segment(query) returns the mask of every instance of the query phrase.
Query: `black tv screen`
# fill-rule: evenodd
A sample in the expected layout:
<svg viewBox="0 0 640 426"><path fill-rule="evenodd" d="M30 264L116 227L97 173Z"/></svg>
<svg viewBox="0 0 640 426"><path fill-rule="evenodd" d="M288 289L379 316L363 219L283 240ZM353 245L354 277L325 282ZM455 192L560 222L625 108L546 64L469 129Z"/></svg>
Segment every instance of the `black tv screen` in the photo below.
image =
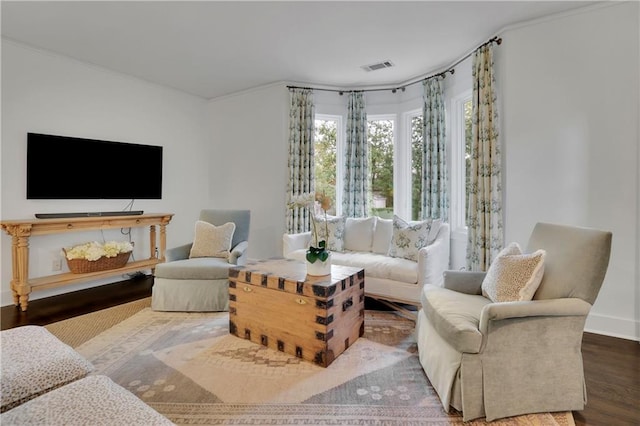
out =
<svg viewBox="0 0 640 426"><path fill-rule="evenodd" d="M162 190L163 147L159 146L146 145L32 133L28 133L27 142L27 174L26 179L27 199L162 199Z"/></svg>

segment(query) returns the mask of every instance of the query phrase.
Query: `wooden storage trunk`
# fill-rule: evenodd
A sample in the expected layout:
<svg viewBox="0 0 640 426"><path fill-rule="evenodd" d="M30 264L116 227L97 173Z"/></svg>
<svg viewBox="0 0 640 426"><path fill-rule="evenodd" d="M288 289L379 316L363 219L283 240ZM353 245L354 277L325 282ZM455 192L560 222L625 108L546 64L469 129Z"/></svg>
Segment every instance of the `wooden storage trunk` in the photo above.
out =
<svg viewBox="0 0 640 426"><path fill-rule="evenodd" d="M364 269L332 265L332 275L320 277L306 276L306 263L288 259L271 259L249 263L245 266L231 268L229 274L229 309L231 334L326 367L364 333Z"/></svg>

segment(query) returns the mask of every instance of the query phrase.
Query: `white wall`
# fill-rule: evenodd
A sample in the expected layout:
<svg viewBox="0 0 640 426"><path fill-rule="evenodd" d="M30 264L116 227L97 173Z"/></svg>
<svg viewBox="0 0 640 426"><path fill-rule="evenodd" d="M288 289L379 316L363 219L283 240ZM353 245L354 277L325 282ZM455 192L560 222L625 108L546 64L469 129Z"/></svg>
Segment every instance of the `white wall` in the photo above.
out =
<svg viewBox="0 0 640 426"><path fill-rule="evenodd" d="M208 161L207 127L205 121L205 100L63 57L35 50L3 39L2 44L2 77L1 216L3 220L33 218L35 213L122 210L130 200L26 200L26 136L28 132L36 132L164 146L163 200L138 200L133 209L149 212L170 212L176 214L167 228L168 246L192 240L193 224L210 190L207 177ZM32 237L30 243L30 276L35 277L51 274L52 258L60 256L60 249L81 242L103 239L100 231ZM4 233L1 238L1 305L12 304L10 286L11 272L10 237ZM31 293L30 300L124 279L120 276L109 279ZM148 252L148 233L141 227L133 230L137 258L143 258ZM114 164L114 171L130 173L133 180L145 177L136 175L136 165L123 160L121 164ZM50 176L63 184L74 184L73 170L61 170L57 176ZM104 232L104 239L125 240L118 229Z"/></svg>
<svg viewBox="0 0 640 426"><path fill-rule="evenodd" d="M503 44L496 48L496 67L505 172L505 239L525 245L535 222L542 221L610 229L614 235L612 255L605 283L587 322L587 330L639 340L640 282L640 232L639 225L640 209L638 105L640 100L638 82L639 66L638 2L585 9L578 13L562 15L518 26L502 32ZM399 112L417 96L413 86L406 94L392 95L386 92L369 92L365 95L369 114ZM466 60L456 67L456 73L444 79L447 101L470 88L471 60ZM466 234L453 232L452 237L451 268L458 269L465 265ZM320 92L316 99L318 113L335 113L343 105L334 99L338 95Z"/></svg>
<svg viewBox="0 0 640 426"><path fill-rule="evenodd" d="M526 242L535 222L544 221L596 227L613 231L614 239L611 261L605 282L587 323L587 330L640 340L640 269L640 219L639 64L638 3L631 1L537 22L503 31L503 45L495 49L505 161L506 241ZM255 258L281 256L287 171L288 95L285 84L275 84L207 102L174 91L2 41L2 219L30 217L36 212L60 211L114 210L125 206L103 201L61 202L26 200L24 194L25 137L28 130L163 145L165 149L165 195L162 201L137 202L136 208L177 213L168 230L169 246L192 241L193 223L201 208L249 208L252 212L249 256ZM32 269L48 275L51 255L67 243L58 237L39 237L38 246L32 241ZM9 237L2 237L2 303L7 305L10 274ZM333 99L332 106L321 112L336 113L343 102ZM452 91L461 75L459 68L453 80L447 77Z"/></svg>
<svg viewBox="0 0 640 426"><path fill-rule="evenodd" d="M639 150L639 15L637 2L626 2L535 23L503 32L503 45L497 49L498 82L502 104L502 135L506 165L505 182L506 242L515 241L525 243L535 223L542 221L600 228L613 232L612 254L605 281L587 322L587 330L640 340L639 312L638 252Z"/></svg>
<svg viewBox="0 0 640 426"><path fill-rule="evenodd" d="M285 201L287 176L288 138L288 91L284 84L275 84L211 101L207 108L207 117L212 135L212 149L208 160L210 164L208 177L212 183L209 194L210 208L234 208L251 210L250 242L248 250L248 258L262 258L282 256L282 236L285 231Z"/></svg>

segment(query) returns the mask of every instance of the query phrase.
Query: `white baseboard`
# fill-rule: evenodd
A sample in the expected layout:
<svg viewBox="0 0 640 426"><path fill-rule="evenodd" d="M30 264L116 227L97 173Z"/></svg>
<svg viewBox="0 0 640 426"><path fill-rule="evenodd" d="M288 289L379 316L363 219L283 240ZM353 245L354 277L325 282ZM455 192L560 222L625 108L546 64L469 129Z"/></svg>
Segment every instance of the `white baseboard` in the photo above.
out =
<svg viewBox="0 0 640 426"><path fill-rule="evenodd" d="M636 320L590 313L588 317L585 326L585 331L587 332L621 338L640 342L640 321Z"/></svg>
<svg viewBox="0 0 640 426"><path fill-rule="evenodd" d="M2 291L0 294L0 306L4 306L13 305L13 298L11 289L6 291Z"/></svg>

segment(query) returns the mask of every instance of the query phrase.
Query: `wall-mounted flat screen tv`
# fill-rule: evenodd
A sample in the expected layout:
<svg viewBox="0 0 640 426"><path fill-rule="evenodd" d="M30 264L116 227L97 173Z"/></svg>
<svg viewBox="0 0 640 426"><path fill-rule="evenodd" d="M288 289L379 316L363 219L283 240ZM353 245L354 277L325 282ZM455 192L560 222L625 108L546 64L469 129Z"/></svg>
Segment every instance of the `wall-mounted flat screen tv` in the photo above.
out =
<svg viewBox="0 0 640 426"><path fill-rule="evenodd" d="M162 199L162 191L163 147L157 146L33 133L27 133L27 154L26 177L27 199Z"/></svg>

